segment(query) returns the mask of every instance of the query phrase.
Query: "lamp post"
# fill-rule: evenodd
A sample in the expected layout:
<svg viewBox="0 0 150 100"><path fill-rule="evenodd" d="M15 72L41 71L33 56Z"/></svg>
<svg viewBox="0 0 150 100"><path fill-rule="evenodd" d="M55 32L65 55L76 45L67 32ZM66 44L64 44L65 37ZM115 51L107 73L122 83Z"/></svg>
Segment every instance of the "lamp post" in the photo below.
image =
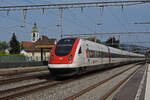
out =
<svg viewBox="0 0 150 100"><path fill-rule="evenodd" d="M58 30L58 35L59 33L60 25L58 23L56 26ZM61 36L60 37L61 39Z"/></svg>
<svg viewBox="0 0 150 100"><path fill-rule="evenodd" d="M63 24L62 20L63 22L62 15L63 11L62 13L63 9L64 8L60 8L59 10L60 14L59 13L60 17L60 25L59 23L60 29L60 38L62 38L63 30Z"/></svg>

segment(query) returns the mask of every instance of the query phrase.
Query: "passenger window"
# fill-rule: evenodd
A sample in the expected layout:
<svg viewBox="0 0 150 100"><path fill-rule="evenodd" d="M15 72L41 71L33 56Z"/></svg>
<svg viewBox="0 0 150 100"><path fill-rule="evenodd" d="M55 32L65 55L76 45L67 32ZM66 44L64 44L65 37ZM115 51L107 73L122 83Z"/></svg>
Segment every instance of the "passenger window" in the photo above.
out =
<svg viewBox="0 0 150 100"><path fill-rule="evenodd" d="M81 46L78 53L79 54L81 54L82 53L81 48Z"/></svg>

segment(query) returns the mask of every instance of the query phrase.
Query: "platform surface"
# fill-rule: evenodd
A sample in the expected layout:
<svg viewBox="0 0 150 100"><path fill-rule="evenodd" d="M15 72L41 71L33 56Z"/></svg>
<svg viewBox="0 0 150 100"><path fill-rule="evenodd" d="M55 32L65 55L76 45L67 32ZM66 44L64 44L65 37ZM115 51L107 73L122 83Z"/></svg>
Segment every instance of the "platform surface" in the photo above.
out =
<svg viewBox="0 0 150 100"><path fill-rule="evenodd" d="M147 64L143 65L133 77L119 90L113 98L113 100L150 100L150 64Z"/></svg>

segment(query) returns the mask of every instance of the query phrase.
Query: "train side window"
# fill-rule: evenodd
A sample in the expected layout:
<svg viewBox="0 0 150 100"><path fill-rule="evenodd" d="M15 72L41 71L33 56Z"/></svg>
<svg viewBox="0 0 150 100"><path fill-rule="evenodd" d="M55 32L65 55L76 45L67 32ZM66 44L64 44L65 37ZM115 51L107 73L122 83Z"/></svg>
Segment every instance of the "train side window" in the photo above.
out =
<svg viewBox="0 0 150 100"><path fill-rule="evenodd" d="M82 53L81 46L78 53L79 54L81 54Z"/></svg>

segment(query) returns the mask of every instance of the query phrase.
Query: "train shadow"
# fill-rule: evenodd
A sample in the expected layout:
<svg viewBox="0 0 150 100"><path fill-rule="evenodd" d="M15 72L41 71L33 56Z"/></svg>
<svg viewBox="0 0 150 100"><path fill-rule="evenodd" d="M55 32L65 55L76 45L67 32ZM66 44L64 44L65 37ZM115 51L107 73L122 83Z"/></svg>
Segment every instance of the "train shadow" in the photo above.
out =
<svg viewBox="0 0 150 100"><path fill-rule="evenodd" d="M113 67L114 68L111 67L109 68L105 68L97 70L95 70L84 73L78 75L64 76L50 76L52 77L56 80L59 81L61 81L73 79L80 79L90 76L101 73L105 71L107 71L115 68ZM115 66L118 67L122 67L120 66ZM55 77L56 78L54 78L54 77Z"/></svg>
<svg viewBox="0 0 150 100"><path fill-rule="evenodd" d="M60 76L52 75L50 72L48 76L44 77L39 77L39 79L53 80L57 81L61 81L73 79L78 79L90 76L101 73L105 71L107 71L111 70L115 68L124 67L126 65L131 65L129 64L125 64L123 65L119 65L111 67L109 67L101 69L90 71L77 75L65 76ZM140 64L142 63L137 63Z"/></svg>

